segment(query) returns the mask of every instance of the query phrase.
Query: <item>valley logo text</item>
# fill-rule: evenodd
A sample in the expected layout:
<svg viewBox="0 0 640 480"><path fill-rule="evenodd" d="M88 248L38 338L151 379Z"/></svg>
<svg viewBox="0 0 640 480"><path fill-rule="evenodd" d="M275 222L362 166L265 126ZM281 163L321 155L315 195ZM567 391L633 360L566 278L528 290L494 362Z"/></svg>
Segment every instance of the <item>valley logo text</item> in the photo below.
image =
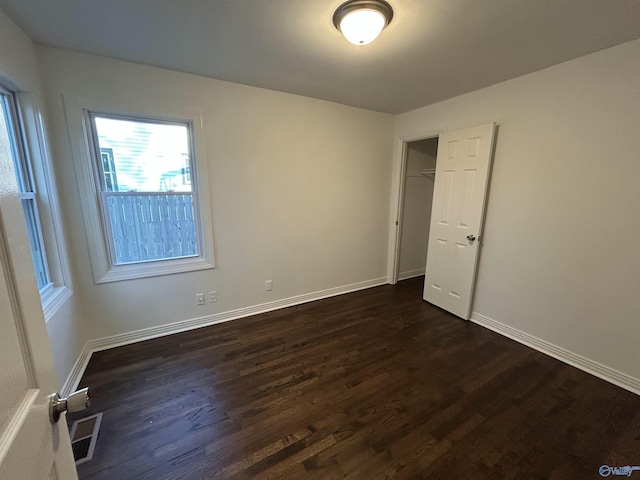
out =
<svg viewBox="0 0 640 480"><path fill-rule="evenodd" d="M609 475L624 476L630 477L634 470L640 470L640 466L613 466L603 465L599 468L599 472L602 477L608 477Z"/></svg>

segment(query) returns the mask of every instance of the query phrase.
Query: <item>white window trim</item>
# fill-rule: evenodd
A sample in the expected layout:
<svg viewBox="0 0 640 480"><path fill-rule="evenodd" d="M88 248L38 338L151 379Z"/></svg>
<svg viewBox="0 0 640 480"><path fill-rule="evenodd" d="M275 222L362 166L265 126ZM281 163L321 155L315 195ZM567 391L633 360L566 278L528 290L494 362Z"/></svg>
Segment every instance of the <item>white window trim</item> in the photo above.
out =
<svg viewBox="0 0 640 480"><path fill-rule="evenodd" d="M41 292L41 300L45 322L49 321L73 294L72 290L66 285L55 286L55 284L51 284Z"/></svg>
<svg viewBox="0 0 640 480"><path fill-rule="evenodd" d="M23 127L28 159L31 163L34 179L41 200L38 205L39 209L50 276L52 283L41 291L41 300L45 321L49 321L73 294L71 277L56 188L42 112L32 101L32 97L27 94L17 94L18 104L24 123Z"/></svg>
<svg viewBox="0 0 640 480"><path fill-rule="evenodd" d="M161 110L156 106L123 104L113 101L79 98L63 94L66 120L79 190L79 195L94 280L96 284L215 268L214 256L213 233L208 177L208 173L203 126L203 116L199 113ZM98 198L101 193L96 185L94 151L92 133L88 112L96 114L120 115L126 117L143 118L191 123L191 128L195 165L192 180L195 182L198 208L197 217L200 221L200 235L199 256L122 265L112 265L109 254L110 248L108 244Z"/></svg>
<svg viewBox="0 0 640 480"><path fill-rule="evenodd" d="M69 266L56 189L42 113L31 94L16 91L19 127L24 138L24 149L25 161L29 163L33 182L37 192L38 200L37 206L40 222L43 247L46 253L45 257L51 283L40 290L40 296L45 322L50 320L73 294Z"/></svg>

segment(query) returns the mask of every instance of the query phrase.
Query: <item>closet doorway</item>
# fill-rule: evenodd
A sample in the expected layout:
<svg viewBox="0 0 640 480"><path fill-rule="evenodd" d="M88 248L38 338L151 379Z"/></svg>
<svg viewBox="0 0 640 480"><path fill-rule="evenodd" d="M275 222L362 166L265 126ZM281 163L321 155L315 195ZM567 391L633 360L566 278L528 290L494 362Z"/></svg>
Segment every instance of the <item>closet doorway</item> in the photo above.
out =
<svg viewBox="0 0 640 480"><path fill-rule="evenodd" d="M402 147L396 176L398 188L397 219L390 231L394 236L390 245L394 250L389 257L389 282L393 284L400 280L426 274L423 299L466 320L470 318L476 274L482 237L483 222L496 132L496 123L486 123L481 125L443 132L425 139L399 139ZM426 259L426 268L421 267Z"/></svg>
<svg viewBox="0 0 640 480"><path fill-rule="evenodd" d="M438 137L406 142L401 192L401 204L398 227L399 237L396 266L396 277L398 281L424 275L427 256L432 205L438 144Z"/></svg>

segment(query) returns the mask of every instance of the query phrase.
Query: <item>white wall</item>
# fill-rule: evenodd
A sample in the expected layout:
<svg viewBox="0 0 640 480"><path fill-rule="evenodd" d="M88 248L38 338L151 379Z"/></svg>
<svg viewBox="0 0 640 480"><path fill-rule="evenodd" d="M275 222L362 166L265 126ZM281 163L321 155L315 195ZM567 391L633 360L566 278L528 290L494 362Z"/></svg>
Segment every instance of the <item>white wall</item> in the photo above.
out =
<svg viewBox="0 0 640 480"><path fill-rule="evenodd" d="M74 234L68 237L72 259L79 272L78 288L85 302L91 338L98 338L205 316L338 287L369 282L386 282L386 261L394 117L337 104L160 69L73 52L44 47L39 50L52 120L56 169L60 177L63 206ZM92 278L61 99L61 91L64 95L134 104L153 104L168 110L201 112L204 120L216 257L216 269L96 285ZM219 302L195 307L195 293L217 290ZM265 292L264 281L273 279L273 292Z"/></svg>
<svg viewBox="0 0 640 480"><path fill-rule="evenodd" d="M453 129L494 121L499 127L476 294L473 309L476 313L640 380L640 296L636 290L640 282L640 187L640 41L634 41L456 98L398 116L396 122L397 138L446 128Z"/></svg>
<svg viewBox="0 0 640 480"><path fill-rule="evenodd" d="M3 83L8 83L12 90L26 93L30 104L42 112L46 118L46 113L43 108L41 82L35 45L25 34L0 11L0 76ZM79 355L87 339L81 309L77 295L72 295L47 322L47 327L52 347L57 376L57 383L61 387Z"/></svg>
<svg viewBox="0 0 640 480"><path fill-rule="evenodd" d="M3 80L7 80L23 91L30 91L39 93L40 87L40 81L37 64L37 59L33 42L10 20L0 10L0 75Z"/></svg>
<svg viewBox="0 0 640 480"><path fill-rule="evenodd" d="M431 209L433 194L434 176L424 176L419 173L425 169L434 169L436 164L437 146L437 138L433 138L409 143L407 147L407 162L406 167L400 249L398 276L400 280L424 274L425 270L430 226Z"/></svg>

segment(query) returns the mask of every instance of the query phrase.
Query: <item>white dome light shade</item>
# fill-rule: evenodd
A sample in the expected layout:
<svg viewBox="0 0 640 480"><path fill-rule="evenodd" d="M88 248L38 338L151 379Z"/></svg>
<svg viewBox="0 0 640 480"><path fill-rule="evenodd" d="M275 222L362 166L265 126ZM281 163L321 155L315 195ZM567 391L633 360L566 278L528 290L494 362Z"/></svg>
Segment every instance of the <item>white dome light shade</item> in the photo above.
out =
<svg viewBox="0 0 640 480"><path fill-rule="evenodd" d="M393 11L390 5L384 0L349 0L340 6L335 12L333 18L333 22L336 27L350 43L360 46L368 44L375 40L381 32L389 23L393 16Z"/></svg>
<svg viewBox="0 0 640 480"><path fill-rule="evenodd" d="M347 14L340 23L340 30L346 39L351 43L355 45L364 45L368 44L377 38L386 24L384 16L378 11L366 9L352 11Z"/></svg>

